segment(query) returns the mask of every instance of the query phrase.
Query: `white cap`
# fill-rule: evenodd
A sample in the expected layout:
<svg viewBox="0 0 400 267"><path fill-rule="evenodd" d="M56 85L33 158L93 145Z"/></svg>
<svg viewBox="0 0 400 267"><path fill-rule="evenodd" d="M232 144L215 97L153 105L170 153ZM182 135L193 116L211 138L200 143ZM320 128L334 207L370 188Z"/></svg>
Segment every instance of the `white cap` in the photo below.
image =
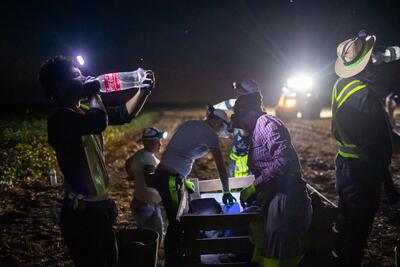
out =
<svg viewBox="0 0 400 267"><path fill-rule="evenodd" d="M167 136L167 132L165 131L161 131L154 127L147 127L149 128L145 128L143 132L142 139L165 139Z"/></svg>
<svg viewBox="0 0 400 267"><path fill-rule="evenodd" d="M226 112L220 109L214 109L214 111L212 112L214 116L215 116L223 120L224 122L229 123L229 119L226 113L224 113Z"/></svg>

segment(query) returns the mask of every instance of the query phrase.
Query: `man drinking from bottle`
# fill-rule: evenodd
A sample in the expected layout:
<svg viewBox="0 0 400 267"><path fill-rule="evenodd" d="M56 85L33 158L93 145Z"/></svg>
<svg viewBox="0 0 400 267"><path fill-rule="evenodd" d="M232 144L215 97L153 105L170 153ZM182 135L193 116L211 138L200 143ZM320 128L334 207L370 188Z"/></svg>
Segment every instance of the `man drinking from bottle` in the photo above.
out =
<svg viewBox="0 0 400 267"><path fill-rule="evenodd" d="M55 150L59 166L64 176L65 194L59 224L63 236L76 266L114 266L117 260L117 246L112 226L116 217L116 208L114 202L108 198L109 184L109 178L105 165L103 150L102 133L108 125L116 125L130 122L139 113L154 85L154 79L151 71L147 72L149 87L145 89L141 89L123 105L111 107L105 107L99 94L100 84L95 78L83 76L80 70L69 60L61 56L48 59L40 68L39 79L48 97L55 102L57 108L48 118L48 142ZM80 101L86 97L89 101L89 106L81 105Z"/></svg>

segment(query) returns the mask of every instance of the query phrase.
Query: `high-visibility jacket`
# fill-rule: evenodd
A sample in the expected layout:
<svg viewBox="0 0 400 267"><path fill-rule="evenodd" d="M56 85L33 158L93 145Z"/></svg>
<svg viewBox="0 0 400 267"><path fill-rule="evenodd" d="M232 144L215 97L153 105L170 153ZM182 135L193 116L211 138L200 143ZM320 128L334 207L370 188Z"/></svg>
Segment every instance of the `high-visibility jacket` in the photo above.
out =
<svg viewBox="0 0 400 267"><path fill-rule="evenodd" d="M96 191L96 197L91 197L92 200L101 200L106 198L109 190L108 185L108 174L105 165L105 160L102 151L101 141L100 141L98 136L92 134L90 135L82 135L81 137L86 159L89 169L93 185ZM89 107L88 106L81 104L81 108L88 111Z"/></svg>
<svg viewBox="0 0 400 267"><path fill-rule="evenodd" d="M338 144L338 155L344 158L352 158L359 159L375 169L386 169L390 163L392 154L392 142L391 134L392 130L380 96L385 89L384 83L371 76L361 74L351 78L338 79L333 87L332 96L332 133Z"/></svg>
<svg viewBox="0 0 400 267"><path fill-rule="evenodd" d="M234 164L233 169L233 173L234 177L240 177L247 176L249 173L249 168L247 164L248 160L248 154L247 154L240 156L233 152L230 153L230 158L232 161L233 162L230 164Z"/></svg>
<svg viewBox="0 0 400 267"><path fill-rule="evenodd" d="M346 158L359 158L359 152L356 145L349 140L336 124L336 114L344 104L351 105L356 109L360 108L363 103L366 99L367 95L366 84L360 80L354 79L345 84L339 82L343 79L339 78L334 85L332 93L332 131L333 135L337 141L338 149L338 154Z"/></svg>

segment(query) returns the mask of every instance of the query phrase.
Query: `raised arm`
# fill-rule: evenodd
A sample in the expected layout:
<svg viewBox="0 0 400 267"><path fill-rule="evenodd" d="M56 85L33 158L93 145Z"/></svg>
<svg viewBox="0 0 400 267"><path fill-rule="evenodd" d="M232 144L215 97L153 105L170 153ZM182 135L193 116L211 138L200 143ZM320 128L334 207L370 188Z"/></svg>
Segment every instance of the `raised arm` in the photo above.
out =
<svg viewBox="0 0 400 267"><path fill-rule="evenodd" d="M120 125L125 123L129 123L133 118L137 117L145 103L148 97L155 85L154 75L152 71L146 71L146 77L144 83L149 87L139 89L124 105L112 107L107 107L107 111L109 118L109 124L114 125Z"/></svg>

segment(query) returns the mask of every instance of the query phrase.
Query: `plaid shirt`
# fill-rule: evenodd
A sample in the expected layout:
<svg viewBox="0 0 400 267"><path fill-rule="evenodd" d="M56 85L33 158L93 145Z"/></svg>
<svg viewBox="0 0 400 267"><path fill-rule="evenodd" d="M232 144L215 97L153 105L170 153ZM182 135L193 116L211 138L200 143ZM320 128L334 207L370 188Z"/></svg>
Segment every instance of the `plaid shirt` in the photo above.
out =
<svg viewBox="0 0 400 267"><path fill-rule="evenodd" d="M301 181L300 165L297 154L291 142L291 138L287 128L280 120L273 116L265 114L258 118L256 125L252 133L250 144L249 156L249 160L248 164L251 171L255 176L254 184L258 192L263 190L261 189L267 186L272 179L278 179L278 187L280 190L284 190L285 185L289 185L284 177L298 177Z"/></svg>

